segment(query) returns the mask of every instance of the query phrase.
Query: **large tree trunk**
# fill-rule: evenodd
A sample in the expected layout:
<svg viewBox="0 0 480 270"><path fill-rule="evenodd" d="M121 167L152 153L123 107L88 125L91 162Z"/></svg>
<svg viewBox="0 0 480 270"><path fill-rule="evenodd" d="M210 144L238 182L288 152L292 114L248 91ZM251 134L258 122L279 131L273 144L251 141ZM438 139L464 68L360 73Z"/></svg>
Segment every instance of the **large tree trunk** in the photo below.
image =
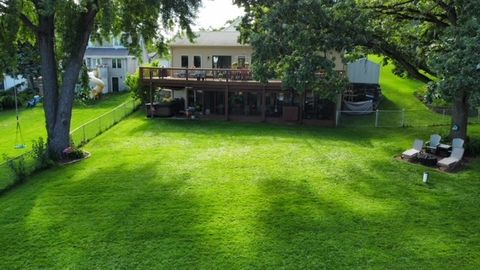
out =
<svg viewBox="0 0 480 270"><path fill-rule="evenodd" d="M96 7L92 6L83 14L77 28L71 31L76 31L78 40L77 46L70 53L70 57L65 60L62 84L59 89L58 81L57 66L55 56L54 15L39 16L38 44L40 52L44 90L44 106L46 121L48 140L47 139L49 154L54 159L59 159L64 149L70 146L70 128L75 86L78 78L89 37L93 28L94 20L97 11Z"/></svg>
<svg viewBox="0 0 480 270"><path fill-rule="evenodd" d="M463 91L455 97L453 104L452 117L452 123L451 138L461 138L465 140L467 136L468 116L469 107L467 95Z"/></svg>
<svg viewBox="0 0 480 270"><path fill-rule="evenodd" d="M46 143L51 146L51 142L55 135L55 120L57 112L58 89L57 68L55 54L54 15L42 16L39 19L39 31L37 34L37 38L41 61L41 70L44 93L44 103L43 101L46 123L47 134L48 138ZM50 154L54 155L56 154L50 150Z"/></svg>

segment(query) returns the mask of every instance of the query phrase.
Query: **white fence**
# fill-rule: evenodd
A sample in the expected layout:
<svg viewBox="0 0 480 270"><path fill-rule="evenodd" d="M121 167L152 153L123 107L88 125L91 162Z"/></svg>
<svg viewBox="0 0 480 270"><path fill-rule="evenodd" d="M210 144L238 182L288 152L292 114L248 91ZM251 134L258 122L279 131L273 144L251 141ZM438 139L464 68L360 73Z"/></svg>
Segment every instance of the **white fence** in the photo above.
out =
<svg viewBox="0 0 480 270"><path fill-rule="evenodd" d="M70 135L73 143L77 146L83 145L89 141L110 128L137 109L140 103L137 99L132 101L126 102L120 105L108 112L94 119L71 131ZM0 193L4 190L15 184L15 177L8 165L8 161L0 163ZM25 168L28 174L33 173L35 161L32 154L32 150L10 160L16 161L23 160L25 163Z"/></svg>
<svg viewBox="0 0 480 270"><path fill-rule="evenodd" d="M417 127L440 126L447 126L451 124L451 109L440 109L436 111L424 110L403 110L391 110L361 111L337 111L336 123L337 127ZM475 112L470 112L469 123L480 123L480 109Z"/></svg>

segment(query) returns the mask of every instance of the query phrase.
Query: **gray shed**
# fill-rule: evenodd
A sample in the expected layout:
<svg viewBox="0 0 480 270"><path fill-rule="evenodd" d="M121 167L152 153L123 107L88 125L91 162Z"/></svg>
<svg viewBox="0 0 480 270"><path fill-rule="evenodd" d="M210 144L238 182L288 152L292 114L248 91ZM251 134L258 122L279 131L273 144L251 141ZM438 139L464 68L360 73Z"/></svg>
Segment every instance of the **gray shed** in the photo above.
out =
<svg viewBox="0 0 480 270"><path fill-rule="evenodd" d="M378 85L379 83L380 69L380 65L373 62L365 58L362 58L348 64L347 72L350 83L357 84L374 84Z"/></svg>

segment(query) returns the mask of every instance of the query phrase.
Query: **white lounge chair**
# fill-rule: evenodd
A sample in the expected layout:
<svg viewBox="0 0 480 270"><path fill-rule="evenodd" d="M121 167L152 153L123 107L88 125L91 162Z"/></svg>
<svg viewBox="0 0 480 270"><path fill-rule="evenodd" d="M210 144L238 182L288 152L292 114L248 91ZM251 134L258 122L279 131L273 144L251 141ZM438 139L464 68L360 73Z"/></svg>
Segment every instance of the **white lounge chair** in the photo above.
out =
<svg viewBox="0 0 480 270"><path fill-rule="evenodd" d="M402 153L402 158L405 158L410 159L416 157L421 151L423 147L423 140L417 139L414 141L413 148L407 150Z"/></svg>
<svg viewBox="0 0 480 270"><path fill-rule="evenodd" d="M437 134L434 134L430 136L430 140L431 141L427 142L427 148L431 153L435 153L437 149L437 148L440 144L441 138L441 136Z"/></svg>
<svg viewBox="0 0 480 270"><path fill-rule="evenodd" d="M444 158L437 162L437 165L448 169L456 165L462 160L464 152L464 148L453 148L452 152L450 156L446 158Z"/></svg>
<svg viewBox="0 0 480 270"><path fill-rule="evenodd" d="M464 140L460 138L454 138L452 141L452 149L457 148L463 148L464 142Z"/></svg>

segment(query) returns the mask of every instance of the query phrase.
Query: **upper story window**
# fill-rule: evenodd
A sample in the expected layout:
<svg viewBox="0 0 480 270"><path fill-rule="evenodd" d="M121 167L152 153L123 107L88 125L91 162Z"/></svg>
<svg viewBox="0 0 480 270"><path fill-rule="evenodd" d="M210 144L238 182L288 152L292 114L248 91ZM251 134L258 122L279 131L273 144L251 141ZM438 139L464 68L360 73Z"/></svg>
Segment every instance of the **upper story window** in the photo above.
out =
<svg viewBox="0 0 480 270"><path fill-rule="evenodd" d="M121 42L119 38L113 38L112 41L112 46L115 47L120 47L122 46Z"/></svg>
<svg viewBox="0 0 480 270"><path fill-rule="evenodd" d="M201 66L201 56L194 56L194 67L196 68L200 68Z"/></svg>
<svg viewBox="0 0 480 270"><path fill-rule="evenodd" d="M186 68L188 68L189 65L188 60L188 56L183 55L182 57L181 55L181 67Z"/></svg>
<svg viewBox="0 0 480 270"><path fill-rule="evenodd" d="M122 63L121 59L112 59L112 68L122 68Z"/></svg>

